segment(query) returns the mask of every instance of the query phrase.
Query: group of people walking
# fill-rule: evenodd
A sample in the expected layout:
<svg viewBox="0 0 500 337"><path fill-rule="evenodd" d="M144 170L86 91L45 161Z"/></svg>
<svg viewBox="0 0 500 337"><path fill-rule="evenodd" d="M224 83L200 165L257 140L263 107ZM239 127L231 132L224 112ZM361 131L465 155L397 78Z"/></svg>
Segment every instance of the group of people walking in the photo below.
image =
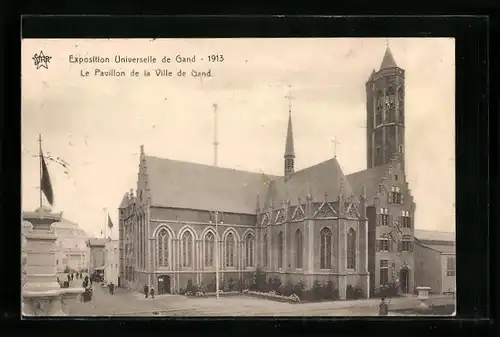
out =
<svg viewBox="0 0 500 337"><path fill-rule="evenodd" d="M70 273L67 275L67 279L69 283L70 282L74 280L75 279L82 279L83 277L83 273L79 272L75 272L77 273Z"/></svg>
<svg viewBox="0 0 500 337"><path fill-rule="evenodd" d="M154 299L155 292L153 287L149 288L150 287L146 284L145 283L143 289L145 296L145 298L148 298L148 294L149 295Z"/></svg>

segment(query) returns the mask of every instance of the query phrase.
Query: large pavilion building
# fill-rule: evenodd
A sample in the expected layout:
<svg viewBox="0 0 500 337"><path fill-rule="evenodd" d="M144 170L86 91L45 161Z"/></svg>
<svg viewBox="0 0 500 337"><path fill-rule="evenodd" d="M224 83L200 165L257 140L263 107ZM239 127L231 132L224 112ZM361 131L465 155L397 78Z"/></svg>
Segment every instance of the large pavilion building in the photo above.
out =
<svg viewBox="0 0 500 337"><path fill-rule="evenodd" d="M137 188L125 194L119 207L120 284L140 290L145 283L156 288L158 293L176 293L187 287L188 283L199 285L215 284L215 270L218 258L221 284L233 280L251 281L257 268L263 270L267 277L278 277L283 284L303 282L309 288L317 281L333 283L344 300L349 286L361 288L366 298L377 286L397 282L404 293L413 288L413 221L414 205L404 172L404 71L397 67L388 47L380 70L372 73L367 84L367 143L368 149L367 170L345 176L336 157L301 170L296 170L291 110L289 116L282 177L148 156L141 145Z"/></svg>

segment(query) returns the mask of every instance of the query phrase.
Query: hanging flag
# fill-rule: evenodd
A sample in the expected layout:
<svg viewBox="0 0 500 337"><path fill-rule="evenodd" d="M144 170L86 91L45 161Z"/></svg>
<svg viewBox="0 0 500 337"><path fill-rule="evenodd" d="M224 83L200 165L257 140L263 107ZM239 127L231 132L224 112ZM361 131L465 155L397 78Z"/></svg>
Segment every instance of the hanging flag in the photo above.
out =
<svg viewBox="0 0 500 337"><path fill-rule="evenodd" d="M111 219L108 213L108 226L111 230L113 228L113 224Z"/></svg>
<svg viewBox="0 0 500 337"><path fill-rule="evenodd" d="M40 186L42 191L46 197L51 206L52 205L53 205L54 198L53 197L53 191L49 174L43 155L42 151L40 151L40 154L42 169L41 181Z"/></svg>

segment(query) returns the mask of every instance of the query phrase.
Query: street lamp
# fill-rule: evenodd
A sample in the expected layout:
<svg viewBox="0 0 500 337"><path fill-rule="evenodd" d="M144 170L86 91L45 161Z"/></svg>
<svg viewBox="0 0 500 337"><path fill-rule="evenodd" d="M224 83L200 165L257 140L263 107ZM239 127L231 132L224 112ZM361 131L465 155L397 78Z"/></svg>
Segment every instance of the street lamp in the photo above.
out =
<svg viewBox="0 0 500 337"><path fill-rule="evenodd" d="M218 211L214 211L215 228L216 234L216 238L215 236L216 242L216 267L216 298L219 299L219 242L218 225L219 221L218 220L218 216L219 212ZM220 223L223 224L222 220ZM212 221L209 222L212 223Z"/></svg>

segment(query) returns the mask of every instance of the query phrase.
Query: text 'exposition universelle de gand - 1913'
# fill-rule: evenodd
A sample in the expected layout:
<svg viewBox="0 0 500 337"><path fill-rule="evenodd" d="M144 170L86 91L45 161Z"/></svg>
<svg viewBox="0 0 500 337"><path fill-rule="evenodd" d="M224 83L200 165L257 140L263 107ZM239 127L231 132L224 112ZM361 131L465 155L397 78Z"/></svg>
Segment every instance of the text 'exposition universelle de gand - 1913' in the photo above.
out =
<svg viewBox="0 0 500 337"><path fill-rule="evenodd" d="M213 72L209 65L219 64L224 62L224 55L221 53L216 53L200 56L195 54L189 55L184 55L178 54L174 56L165 55L157 57L149 55L140 57L116 54L114 57L96 56L85 56L69 54L68 61L72 64L89 65L89 68L84 68L80 69L80 77L87 77L93 76L98 77L124 77L128 76L135 77L147 77L151 76L162 77L213 77ZM143 65L147 68L127 70L119 69L120 65L124 66L133 65ZM119 65L115 68L109 66L113 64ZM179 66L190 66L185 68ZM93 68L90 67L98 65Z"/></svg>

